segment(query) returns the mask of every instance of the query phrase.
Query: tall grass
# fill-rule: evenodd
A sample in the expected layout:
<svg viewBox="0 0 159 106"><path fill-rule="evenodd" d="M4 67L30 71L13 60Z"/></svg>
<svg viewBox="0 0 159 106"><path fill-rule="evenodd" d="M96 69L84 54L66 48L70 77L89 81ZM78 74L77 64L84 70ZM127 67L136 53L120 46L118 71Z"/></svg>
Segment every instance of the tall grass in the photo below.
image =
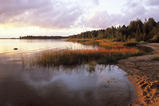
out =
<svg viewBox="0 0 159 106"><path fill-rule="evenodd" d="M110 49L102 48L104 49L87 50L71 50L65 49L67 50L50 51L45 51L41 53L36 55L36 56L29 59L30 62L28 63L35 65L49 66L68 65L80 64L87 63L92 61L96 61L96 62L101 64L111 62L115 62L119 59L125 58L129 56L139 55L143 53L137 49L133 48L126 48L114 49Z"/></svg>

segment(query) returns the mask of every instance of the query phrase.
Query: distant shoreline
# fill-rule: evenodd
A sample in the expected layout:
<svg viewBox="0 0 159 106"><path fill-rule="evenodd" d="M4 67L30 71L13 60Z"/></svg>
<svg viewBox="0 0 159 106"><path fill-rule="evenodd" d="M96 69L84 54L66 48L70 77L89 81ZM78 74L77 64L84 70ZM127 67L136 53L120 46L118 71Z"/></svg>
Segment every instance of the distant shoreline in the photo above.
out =
<svg viewBox="0 0 159 106"><path fill-rule="evenodd" d="M1 39L65 39L69 37L56 36L22 36L18 38L0 38Z"/></svg>
<svg viewBox="0 0 159 106"><path fill-rule="evenodd" d="M1 39L20 39L18 38L0 38Z"/></svg>
<svg viewBox="0 0 159 106"><path fill-rule="evenodd" d="M30 35L26 36L20 36L19 39L64 39L69 37L57 36L35 36Z"/></svg>

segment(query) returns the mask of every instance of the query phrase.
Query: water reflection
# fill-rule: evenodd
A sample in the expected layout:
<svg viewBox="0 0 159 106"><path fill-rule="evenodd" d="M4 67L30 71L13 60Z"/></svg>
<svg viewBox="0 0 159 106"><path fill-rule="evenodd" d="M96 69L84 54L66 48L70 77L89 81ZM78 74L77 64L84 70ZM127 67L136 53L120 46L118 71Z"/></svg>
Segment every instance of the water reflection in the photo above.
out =
<svg viewBox="0 0 159 106"><path fill-rule="evenodd" d="M31 105L44 106L42 105L48 106L53 105L60 106L67 105L71 106L78 105L76 106L87 105L96 105L103 106L107 105L112 106L118 105L119 106L125 106L129 103L130 91L129 86L130 88L131 84L126 77L126 73L114 65L109 65L105 66L96 64L94 72L90 72L88 69L88 64L76 66L77 67L68 68L62 66L58 67L43 69L44 68L33 67L32 70L24 69L22 72L22 66L19 64L14 64L14 66L11 62L6 64L2 63L0 65L1 69L0 70L0 104L4 106L13 105L19 106L23 105L24 106ZM109 82L107 81L109 78Z"/></svg>

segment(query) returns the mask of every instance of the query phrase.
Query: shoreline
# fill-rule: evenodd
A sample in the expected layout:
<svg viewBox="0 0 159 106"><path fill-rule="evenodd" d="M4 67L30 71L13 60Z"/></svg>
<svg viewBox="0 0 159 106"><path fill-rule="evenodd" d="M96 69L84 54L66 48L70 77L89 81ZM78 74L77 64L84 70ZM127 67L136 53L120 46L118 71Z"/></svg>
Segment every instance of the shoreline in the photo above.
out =
<svg viewBox="0 0 159 106"><path fill-rule="evenodd" d="M154 51L145 55L141 56L130 57L126 59L119 60L117 65L124 71L127 72L127 76L129 80L133 83L135 89L136 95L134 99L135 99L134 103L128 105L131 106L159 106L159 61L153 60L152 59L154 56L158 54L159 56L159 43L149 43L147 44L141 44L141 46L151 47Z"/></svg>

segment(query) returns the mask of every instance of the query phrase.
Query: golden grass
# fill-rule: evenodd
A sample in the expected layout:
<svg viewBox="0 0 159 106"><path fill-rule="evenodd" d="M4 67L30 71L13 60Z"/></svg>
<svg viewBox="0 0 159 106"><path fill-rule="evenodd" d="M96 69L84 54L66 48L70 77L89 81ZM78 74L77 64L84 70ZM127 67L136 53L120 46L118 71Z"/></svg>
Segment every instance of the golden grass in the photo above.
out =
<svg viewBox="0 0 159 106"><path fill-rule="evenodd" d="M138 49L132 48L126 48L114 49L110 49L102 48L104 49L87 50L67 50L49 51L45 51L40 54L36 55L36 57L34 57L29 60L32 65L36 65L49 66L67 65L71 65L78 64L87 63L92 61L96 61L98 63L105 64L109 62L115 62L119 59L128 57L129 56L138 55L142 53Z"/></svg>
<svg viewBox="0 0 159 106"><path fill-rule="evenodd" d="M100 47L111 48L123 48L126 43L127 42L113 42L110 40L106 39L100 40L86 39L69 39L68 41L81 43L87 45L96 45Z"/></svg>

